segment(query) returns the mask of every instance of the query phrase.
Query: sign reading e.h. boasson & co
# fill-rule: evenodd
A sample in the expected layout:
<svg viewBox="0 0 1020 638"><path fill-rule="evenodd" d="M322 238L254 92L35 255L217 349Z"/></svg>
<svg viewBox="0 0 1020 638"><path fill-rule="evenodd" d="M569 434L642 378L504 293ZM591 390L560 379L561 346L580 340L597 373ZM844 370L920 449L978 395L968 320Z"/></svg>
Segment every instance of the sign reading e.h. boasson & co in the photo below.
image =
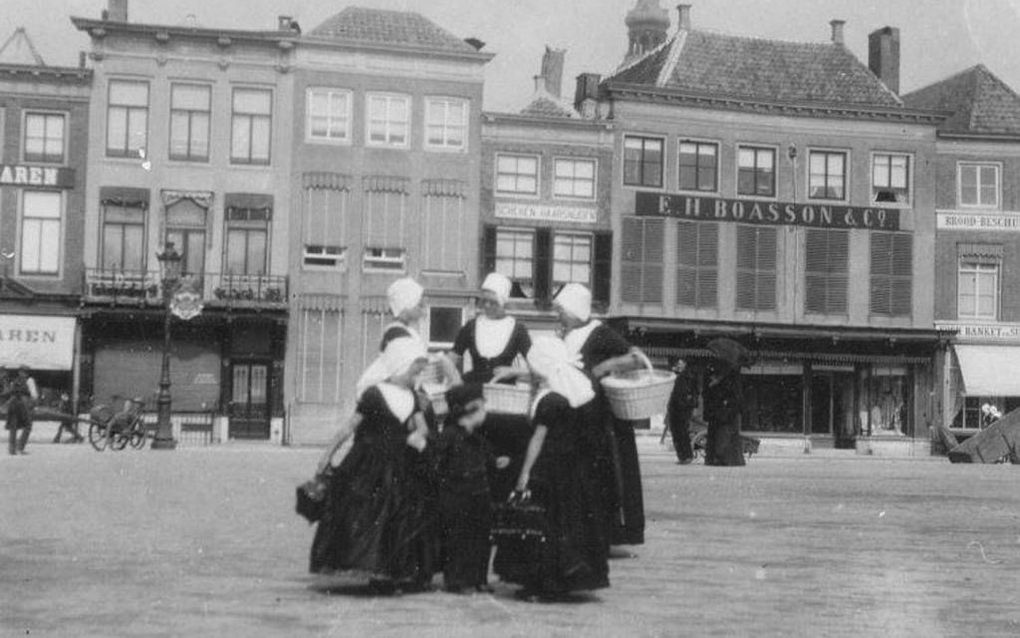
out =
<svg viewBox="0 0 1020 638"><path fill-rule="evenodd" d="M747 199L729 199L688 195L673 195L650 192L637 192L634 211L640 216L658 216L684 219L770 225L791 225L824 228L899 230L899 210L876 207L860 207L836 204L796 203Z"/></svg>

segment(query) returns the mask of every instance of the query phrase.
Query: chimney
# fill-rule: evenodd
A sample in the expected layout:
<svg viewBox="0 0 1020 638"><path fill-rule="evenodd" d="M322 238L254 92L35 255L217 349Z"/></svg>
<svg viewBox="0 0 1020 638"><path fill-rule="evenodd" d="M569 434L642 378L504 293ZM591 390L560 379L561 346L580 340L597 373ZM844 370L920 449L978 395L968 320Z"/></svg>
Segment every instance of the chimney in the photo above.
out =
<svg viewBox="0 0 1020 638"><path fill-rule="evenodd" d="M601 78L600 74L590 73L583 73L577 76L574 104L576 110L586 119L594 119L595 115L595 108L597 104L599 85Z"/></svg>
<svg viewBox="0 0 1020 638"><path fill-rule="evenodd" d="M691 9L692 5L688 4L677 4L678 15L678 29L687 31L691 29Z"/></svg>
<svg viewBox="0 0 1020 638"><path fill-rule="evenodd" d="M128 22L128 0L108 0L106 19L113 22Z"/></svg>
<svg viewBox="0 0 1020 638"><path fill-rule="evenodd" d="M556 98L560 98L562 91L562 77L565 54L565 49L553 49L547 46L546 47L541 66L541 77L544 78L544 87L540 87L536 77L536 91L543 88Z"/></svg>
<svg viewBox="0 0 1020 638"><path fill-rule="evenodd" d="M900 87L900 34L898 28L887 26L872 32L869 36L869 50L868 65L870 69L890 90L898 95Z"/></svg>
<svg viewBox="0 0 1020 638"><path fill-rule="evenodd" d="M291 26L292 16L280 15L278 17L278 31L291 31Z"/></svg>
<svg viewBox="0 0 1020 638"><path fill-rule="evenodd" d="M830 20L831 32L831 37L832 43L842 46L844 45L844 30L845 20L837 19Z"/></svg>

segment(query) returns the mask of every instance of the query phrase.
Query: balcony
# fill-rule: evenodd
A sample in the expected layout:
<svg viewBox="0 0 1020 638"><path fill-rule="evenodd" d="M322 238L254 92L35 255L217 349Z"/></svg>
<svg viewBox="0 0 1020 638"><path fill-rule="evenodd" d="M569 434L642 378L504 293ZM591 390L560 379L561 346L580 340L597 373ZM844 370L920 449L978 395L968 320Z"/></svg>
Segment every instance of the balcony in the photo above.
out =
<svg viewBox="0 0 1020 638"><path fill-rule="evenodd" d="M286 276L274 275L250 275L206 272L201 274L187 274L182 276L182 284L199 293L207 306L225 308L286 308L288 296L288 280ZM153 272L104 269L86 269L85 277L84 296L87 302L132 305L159 305L162 301L162 290L159 275Z"/></svg>

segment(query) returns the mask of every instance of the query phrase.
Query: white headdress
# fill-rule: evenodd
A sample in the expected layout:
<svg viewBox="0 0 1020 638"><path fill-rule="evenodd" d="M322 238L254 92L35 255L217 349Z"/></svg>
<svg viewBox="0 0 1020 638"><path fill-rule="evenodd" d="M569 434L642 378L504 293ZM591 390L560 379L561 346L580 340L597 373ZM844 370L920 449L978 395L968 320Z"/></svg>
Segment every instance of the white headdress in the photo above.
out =
<svg viewBox="0 0 1020 638"><path fill-rule="evenodd" d="M592 296L590 290L582 284L574 283L568 283L561 290L554 300L554 304L558 306L581 321L587 322L591 315Z"/></svg>
<svg viewBox="0 0 1020 638"><path fill-rule="evenodd" d="M399 317L401 313L415 307L421 302L424 292L424 288L413 279L406 277L395 281L387 288L387 298L390 309L392 313L395 317Z"/></svg>
<svg viewBox="0 0 1020 638"><path fill-rule="evenodd" d="M488 273L481 286L481 289L492 292L501 306L506 304L509 299L512 286L511 280L504 275L496 272Z"/></svg>

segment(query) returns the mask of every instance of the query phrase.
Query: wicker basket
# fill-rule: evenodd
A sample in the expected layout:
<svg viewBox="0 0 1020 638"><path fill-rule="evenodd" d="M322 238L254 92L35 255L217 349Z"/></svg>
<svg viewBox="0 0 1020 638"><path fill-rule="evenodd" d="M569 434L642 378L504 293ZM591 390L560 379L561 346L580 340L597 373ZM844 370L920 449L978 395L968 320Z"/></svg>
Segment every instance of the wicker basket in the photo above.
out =
<svg viewBox="0 0 1020 638"><path fill-rule="evenodd" d="M649 359L641 353L646 369L615 374L602 380L602 385L610 404L611 411L617 418L627 420L643 420L664 412L676 378L675 373L654 369Z"/></svg>
<svg viewBox="0 0 1020 638"><path fill-rule="evenodd" d="M486 383L483 387L483 393L486 403L486 410L490 412L520 415L525 415L529 413L532 396L531 388L527 385L512 385L496 383Z"/></svg>

